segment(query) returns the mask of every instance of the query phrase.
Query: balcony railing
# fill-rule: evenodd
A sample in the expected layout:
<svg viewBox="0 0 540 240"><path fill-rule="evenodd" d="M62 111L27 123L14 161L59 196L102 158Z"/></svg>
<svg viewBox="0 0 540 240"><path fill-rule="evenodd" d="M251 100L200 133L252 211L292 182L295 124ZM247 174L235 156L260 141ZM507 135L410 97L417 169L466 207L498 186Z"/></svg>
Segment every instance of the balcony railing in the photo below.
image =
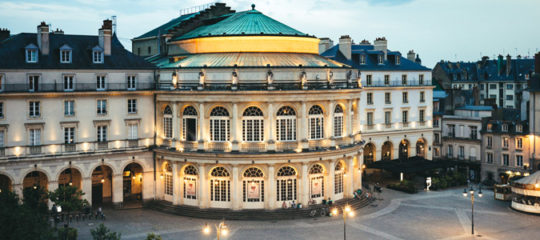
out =
<svg viewBox="0 0 540 240"><path fill-rule="evenodd" d="M265 143L260 142L243 142L245 143L241 143L240 151L245 152L263 152L266 150L266 146Z"/></svg>
<svg viewBox="0 0 540 240"><path fill-rule="evenodd" d="M76 144L65 144L64 147L64 151L67 152L75 152L76 150Z"/></svg>
<svg viewBox="0 0 540 240"><path fill-rule="evenodd" d="M405 84L400 80L386 82L383 80L379 80L377 81L371 81L370 85L365 83L367 82L363 81L362 82L363 86L366 87L405 87L424 86L431 86L431 80L425 80L421 81L417 80L408 80Z"/></svg>
<svg viewBox="0 0 540 240"><path fill-rule="evenodd" d="M30 146L29 151L30 149L30 154L32 155L41 154L41 146Z"/></svg>
<svg viewBox="0 0 540 240"><path fill-rule="evenodd" d="M128 140L128 146L129 148L133 148L138 147L139 143L138 140L134 139L130 139L132 140Z"/></svg>
<svg viewBox="0 0 540 240"><path fill-rule="evenodd" d="M145 90L151 90L155 89L155 84L150 82L148 83L137 83L136 87L135 89L129 88L127 83L107 83L103 89L97 89L97 83L75 83L73 89L65 90L62 83L42 83L38 85L34 90L30 85L25 83L19 84L4 84L0 91L1 92L9 93L12 92L74 92L97 91L122 91Z"/></svg>
<svg viewBox="0 0 540 240"><path fill-rule="evenodd" d="M198 142L194 141L185 141L181 142L181 143L183 147L184 151L193 151L197 150L198 146Z"/></svg>
<svg viewBox="0 0 540 240"><path fill-rule="evenodd" d="M292 151L298 149L299 144L298 143L297 141L286 142L286 141L284 142L277 142L276 145L277 151Z"/></svg>
<svg viewBox="0 0 540 240"><path fill-rule="evenodd" d="M202 85L202 90L279 90L292 90L315 89L337 89L358 88L358 84L354 81L349 83L344 79L336 80L331 84L326 81L315 81L309 80L304 87L301 82L292 80L290 81L283 81L275 82L270 85L268 83L264 82L243 83L241 82L235 85L232 84L230 79L216 80L214 79L215 82L207 82ZM160 82L158 89L163 90L201 90L198 82L180 82L175 86L169 82Z"/></svg>
<svg viewBox="0 0 540 240"><path fill-rule="evenodd" d="M1 147L3 148L0 148L0 156L3 156L1 157L5 156L5 148Z"/></svg>
<svg viewBox="0 0 540 240"><path fill-rule="evenodd" d="M108 142L104 141L106 142L100 141L102 142L98 142L97 145L97 149L100 150L104 150L108 149Z"/></svg>
<svg viewBox="0 0 540 240"><path fill-rule="evenodd" d="M231 143L229 142L209 142L208 145L208 149L212 151L216 151L229 152L231 149Z"/></svg>

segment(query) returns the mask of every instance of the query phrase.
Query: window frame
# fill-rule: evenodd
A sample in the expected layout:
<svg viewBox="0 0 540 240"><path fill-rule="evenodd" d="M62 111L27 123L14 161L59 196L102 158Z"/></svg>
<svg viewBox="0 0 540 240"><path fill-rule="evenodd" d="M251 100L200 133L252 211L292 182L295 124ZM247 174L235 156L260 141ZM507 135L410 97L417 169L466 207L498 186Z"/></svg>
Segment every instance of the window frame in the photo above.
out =
<svg viewBox="0 0 540 240"><path fill-rule="evenodd" d="M106 75L96 75L96 90L99 91L103 91L107 89L106 79Z"/></svg>
<svg viewBox="0 0 540 240"><path fill-rule="evenodd" d="M60 63L67 64L72 63L72 50L68 49L60 49Z"/></svg>
<svg viewBox="0 0 540 240"><path fill-rule="evenodd" d="M92 62L95 64L103 64L104 62L104 51L102 50L98 50L94 49L92 52Z"/></svg>
<svg viewBox="0 0 540 240"><path fill-rule="evenodd" d="M128 99L127 102L127 110L128 114L137 114L137 99Z"/></svg>
<svg viewBox="0 0 540 240"><path fill-rule="evenodd" d="M29 117L32 118L39 118L41 116L40 112L40 108L41 106L40 101L29 101Z"/></svg>
<svg viewBox="0 0 540 240"><path fill-rule="evenodd" d="M97 115L103 116L108 114L108 109L107 111L108 105L107 107L108 103L107 99L97 99L96 102L97 106L96 111Z"/></svg>
<svg viewBox="0 0 540 240"><path fill-rule="evenodd" d="M135 75L128 75L126 76L127 86L127 90L136 90L137 88L137 76Z"/></svg>
<svg viewBox="0 0 540 240"><path fill-rule="evenodd" d="M63 90L67 92L74 91L75 89L75 76L72 74L64 74L63 77Z"/></svg>
<svg viewBox="0 0 540 240"><path fill-rule="evenodd" d="M73 126L69 126L71 127L65 127L63 128L64 138L64 144L75 144L76 142L75 138L76 134L76 128Z"/></svg>
<svg viewBox="0 0 540 240"><path fill-rule="evenodd" d="M108 142L108 125L97 125L96 128L96 141L99 142Z"/></svg>
<svg viewBox="0 0 540 240"><path fill-rule="evenodd" d="M64 100L64 116L69 117L75 116L75 110L74 112L75 106L75 101L70 99L68 100Z"/></svg>

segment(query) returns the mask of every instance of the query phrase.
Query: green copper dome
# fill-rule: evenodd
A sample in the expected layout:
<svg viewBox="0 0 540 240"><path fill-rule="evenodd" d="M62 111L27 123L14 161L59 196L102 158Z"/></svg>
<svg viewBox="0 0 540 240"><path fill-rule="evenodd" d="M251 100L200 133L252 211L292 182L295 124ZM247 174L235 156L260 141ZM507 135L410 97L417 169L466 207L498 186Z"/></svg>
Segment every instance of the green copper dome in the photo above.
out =
<svg viewBox="0 0 540 240"><path fill-rule="evenodd" d="M214 24L200 27L176 38L173 40L182 40L201 37L230 36L255 35L273 35L296 36L310 36L277 21L267 16L256 10L248 10L250 11L245 11L222 16L226 18Z"/></svg>

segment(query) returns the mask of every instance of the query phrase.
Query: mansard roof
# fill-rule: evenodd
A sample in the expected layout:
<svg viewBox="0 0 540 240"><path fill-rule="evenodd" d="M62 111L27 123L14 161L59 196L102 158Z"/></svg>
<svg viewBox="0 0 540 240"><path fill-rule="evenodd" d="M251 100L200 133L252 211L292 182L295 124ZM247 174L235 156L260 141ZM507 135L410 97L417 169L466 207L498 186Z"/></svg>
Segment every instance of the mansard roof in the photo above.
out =
<svg viewBox="0 0 540 240"><path fill-rule="evenodd" d="M507 59L499 59L491 60L485 59L475 62L458 62L442 61L437 64L448 76L452 82L490 81L506 81L510 80L519 81L525 81L529 79L534 71L534 59L523 59L520 58L516 59L511 59L510 64L510 70L507 75Z"/></svg>
<svg viewBox="0 0 540 240"><path fill-rule="evenodd" d="M346 64L362 71L430 71L430 69L420 64L403 57L399 51L387 51L387 58L383 63L385 64L378 64L378 56L385 53L383 51L375 50L373 45L369 44L351 44L351 58L349 61L339 50L339 45L337 44L320 54L321 55ZM365 64L360 64L360 55L366 55ZM400 58L399 64L396 64L396 59L398 55Z"/></svg>
<svg viewBox="0 0 540 240"><path fill-rule="evenodd" d="M5 40L0 43L0 69L154 69L153 65L147 62L141 57L135 55L125 49L115 35L112 36L111 43L111 56L104 56L104 62L99 64L94 64L92 60L92 49L99 44L98 36L78 35L69 35L49 33L49 48L50 50L48 55L43 55L38 50L39 56L37 63L27 63L25 59L25 47L37 44L37 34L33 33L20 33ZM64 63L60 63L60 48L66 45L72 48L72 62L68 64Z"/></svg>

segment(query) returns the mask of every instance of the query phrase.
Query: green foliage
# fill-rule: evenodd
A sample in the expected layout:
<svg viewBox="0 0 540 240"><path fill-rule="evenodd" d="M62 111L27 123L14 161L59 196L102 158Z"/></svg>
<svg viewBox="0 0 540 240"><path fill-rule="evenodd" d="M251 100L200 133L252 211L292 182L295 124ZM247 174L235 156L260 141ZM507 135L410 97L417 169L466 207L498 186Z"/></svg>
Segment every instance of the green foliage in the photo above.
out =
<svg viewBox="0 0 540 240"><path fill-rule="evenodd" d="M78 240L77 239L78 234L77 229L69 227L65 228L59 228L58 231L58 239L74 240Z"/></svg>
<svg viewBox="0 0 540 240"><path fill-rule="evenodd" d="M460 186L465 185L467 182L467 178L464 173L456 172L449 172L444 175L436 177L432 177L432 185L431 189L433 190L444 189L451 187Z"/></svg>
<svg viewBox="0 0 540 240"><path fill-rule="evenodd" d="M405 180L401 182L396 184L391 184L387 186L388 188L404 192L409 193L416 193L417 191L413 181L412 181Z"/></svg>
<svg viewBox="0 0 540 240"><path fill-rule="evenodd" d="M108 228L103 225L105 224L100 224L99 226L94 229L91 229L91 234L93 238L93 240L119 240L121 239L121 235L120 233L112 232Z"/></svg>
<svg viewBox="0 0 540 240"><path fill-rule="evenodd" d="M85 206L89 203L81 197L85 194L80 190L78 188L73 186L66 185L64 186L60 186L54 191L49 193L48 195L51 201L57 205L62 207L62 211L69 212L76 211L80 211Z"/></svg>
<svg viewBox="0 0 540 240"><path fill-rule="evenodd" d="M162 237L161 236L154 233L149 233L146 238L146 240L162 240Z"/></svg>
<svg viewBox="0 0 540 240"><path fill-rule="evenodd" d="M0 238L6 240L25 239L48 240L54 239L53 234L53 230L48 221L48 211L46 203L45 204L46 196L45 191L40 188L35 189L30 188L23 190L25 196L24 203L20 205L20 200L16 194L10 191L1 191L0 196Z"/></svg>

